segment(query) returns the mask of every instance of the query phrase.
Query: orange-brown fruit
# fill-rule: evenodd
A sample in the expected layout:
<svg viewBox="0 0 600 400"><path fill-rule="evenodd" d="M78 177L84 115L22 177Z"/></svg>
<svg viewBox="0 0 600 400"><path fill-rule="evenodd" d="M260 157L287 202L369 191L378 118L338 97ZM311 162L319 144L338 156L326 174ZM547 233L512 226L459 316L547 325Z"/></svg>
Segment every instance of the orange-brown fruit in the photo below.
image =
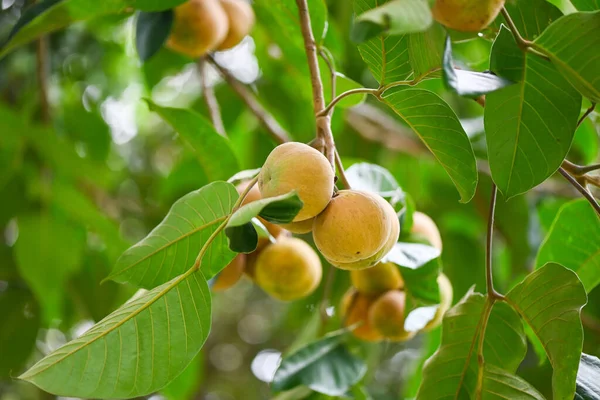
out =
<svg viewBox="0 0 600 400"><path fill-rule="evenodd" d="M348 190L341 190L331 201L325 210L315 218L313 226L313 236L316 246L326 259L333 265L343 269L361 269L370 267L379 262L397 241L400 230L398 218L392 206L377 194L367 192Z"/></svg>
<svg viewBox="0 0 600 400"><path fill-rule="evenodd" d="M280 226L285 229L291 232L298 234L304 234L308 233L312 231L314 221L314 217L303 221L293 222L286 224L281 224Z"/></svg>
<svg viewBox="0 0 600 400"><path fill-rule="evenodd" d="M220 51L229 49L239 44L244 37L249 34L255 22L255 16L252 8L249 3L243 0L221 0L221 4L227 15L229 23L229 30L225 39L216 49Z"/></svg>
<svg viewBox="0 0 600 400"><path fill-rule="evenodd" d="M285 301L295 300L308 296L318 287L322 276L322 268L320 260L315 251L305 242L297 238L289 238L285 237L279 239L276 243L268 245L260 252L256 261L254 275L256 283L267 293L277 299Z"/></svg>
<svg viewBox="0 0 600 400"><path fill-rule="evenodd" d="M350 273L352 283L355 288L361 293L369 295L378 295L390 290L401 289L404 287L404 283L397 266L390 262L381 262L372 267L360 270L352 270Z"/></svg>
<svg viewBox="0 0 600 400"><path fill-rule="evenodd" d="M505 2L504 0L436 0L432 10L434 19L449 28L465 32L477 32L485 28L494 20L501 10Z"/></svg>
<svg viewBox="0 0 600 400"><path fill-rule="evenodd" d="M226 37L229 29L229 20L219 0L190 0L174 8L174 20L172 30L167 42L167 46L175 51L186 55L192 58L197 58L217 48L223 41Z"/></svg>
<svg viewBox="0 0 600 400"><path fill-rule="evenodd" d="M370 297L360 293L351 288L345 294L342 299L340 307L340 314L344 322L344 326L348 327L360 323L352 332L356 337L362 340L373 342L381 340L382 336L370 325L368 318L369 309L373 303L373 299Z"/></svg>
<svg viewBox="0 0 600 400"><path fill-rule="evenodd" d="M289 142L278 146L270 153L260 171L258 183L263 198L273 197L289 193L293 190L297 191L298 195L304 204L298 215L294 218L293 222L303 221L314 217L323 211L329 202L333 193L334 179L334 173L332 167L324 155L306 144L295 142Z"/></svg>
<svg viewBox="0 0 600 400"><path fill-rule="evenodd" d="M414 212L413 217L413 224L411 229L411 233L426 240L428 242L434 247L442 251L442 241L440 233L438 228L434 221L427 215L421 212Z"/></svg>
<svg viewBox="0 0 600 400"><path fill-rule="evenodd" d="M277 238L280 234L284 233L285 229L282 226L271 223L259 217L260 221L274 238ZM242 203L242 205L246 205L262 198L260 191L256 183L250 190L247 194ZM236 188L239 194L241 194L249 187L250 181L244 182L237 185ZM264 245L268 243L268 239L264 238L259 238L259 243L262 239ZM260 248L260 242L259 245Z"/></svg>
<svg viewBox="0 0 600 400"><path fill-rule="evenodd" d="M235 285L239 281L243 274L246 262L246 254L238 254L218 275L212 287L212 291L222 291L231 287Z"/></svg>
<svg viewBox="0 0 600 400"><path fill-rule="evenodd" d="M411 338L416 334L413 332L408 332L404 330L405 314L405 295L404 291L394 290L386 293L380 297L374 302L369 311L369 321L372 327L388 340L395 341L404 341Z"/></svg>
<svg viewBox="0 0 600 400"><path fill-rule="evenodd" d="M433 319L422 329L425 331L429 331L435 328L440 325L445 314L452 305L453 297L453 289L452 285L450 281L446 275L442 273L438 276L437 280L439 288L440 294L440 304Z"/></svg>

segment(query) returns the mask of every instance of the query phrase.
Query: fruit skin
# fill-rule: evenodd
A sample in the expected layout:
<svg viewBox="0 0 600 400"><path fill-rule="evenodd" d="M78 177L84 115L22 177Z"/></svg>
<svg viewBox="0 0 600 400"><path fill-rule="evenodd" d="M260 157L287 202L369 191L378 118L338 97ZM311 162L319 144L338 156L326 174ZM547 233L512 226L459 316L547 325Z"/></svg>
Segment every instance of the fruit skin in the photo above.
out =
<svg viewBox="0 0 600 400"><path fill-rule="evenodd" d="M477 32L488 26L496 17L504 5L505 0L436 0L432 10L433 16L435 20L449 28L465 32Z"/></svg>
<svg viewBox="0 0 600 400"><path fill-rule="evenodd" d="M304 234L308 233L312 231L314 221L314 217L303 221L293 222L286 224L280 224L281 227L291 232L298 234Z"/></svg>
<svg viewBox="0 0 600 400"><path fill-rule="evenodd" d="M374 299L366 295L362 294L351 288L345 294L342 299L340 306L340 314L346 327L361 323L352 332L354 336L364 341L375 342L382 340L382 336L375 330L371 326L368 319L368 313L369 309L373 303Z"/></svg>
<svg viewBox="0 0 600 400"><path fill-rule="evenodd" d="M343 269L358 269L367 268L376 264L391 248L396 243L400 231L399 222L393 207L377 194L367 192L348 190L341 190L331 201L328 207L319 215L315 219L313 226L313 236L316 246L326 259L333 265Z"/></svg>
<svg viewBox="0 0 600 400"><path fill-rule="evenodd" d="M319 152L306 144L295 142L288 142L276 147L267 158L259 174L258 184L263 198L267 198L285 194L295 189L304 205L292 222L302 221L312 218L323 211L328 204L333 193L334 181L334 173L332 167L326 158Z"/></svg>
<svg viewBox="0 0 600 400"><path fill-rule="evenodd" d="M372 327L380 333L384 338L394 341L407 341L417 333L413 332L408 332L404 330L405 312L405 293L402 291L394 290L387 292L376 300L372 305L369 311L369 321Z"/></svg>
<svg viewBox="0 0 600 400"><path fill-rule="evenodd" d="M432 330L441 324L444 315L452 305L453 297L453 289L452 285L450 281L446 275L442 273L438 276L437 280L440 292L440 305L436 311L434 318L421 330L428 331Z"/></svg>
<svg viewBox="0 0 600 400"><path fill-rule="evenodd" d="M229 20L219 0L190 0L174 8L174 21L171 33L167 41L168 47L191 58L197 58L213 50L222 43L227 35L229 28Z"/></svg>
<svg viewBox="0 0 600 400"><path fill-rule="evenodd" d="M360 293L371 295L377 295L386 292L390 290L401 289L404 287L404 282L396 265L390 262L381 262L370 268L359 270L354 270L350 272L352 284Z"/></svg>
<svg viewBox="0 0 600 400"><path fill-rule="evenodd" d="M238 254L218 275L212 287L212 291L222 291L227 289L235 285L239 281L242 276L244 272L246 261L246 254Z"/></svg>
<svg viewBox="0 0 600 400"><path fill-rule="evenodd" d="M297 238L280 238L276 243L268 245L257 257L254 274L256 283L267 293L277 299L284 301L294 300L305 297L313 292L319 285L322 275L322 266L318 255L308 244Z"/></svg>
<svg viewBox="0 0 600 400"><path fill-rule="evenodd" d="M248 2L241 0L221 0L221 4L228 18L229 26L229 30L226 37L223 41L216 49L220 51L229 49L239 44L244 37L250 32L255 22L255 16L252 8Z"/></svg>
<svg viewBox="0 0 600 400"><path fill-rule="evenodd" d="M434 247L442 251L442 241L440 233L438 228L434 221L427 215L421 212L414 212L413 217L413 225L411 229L411 233L424 238Z"/></svg>

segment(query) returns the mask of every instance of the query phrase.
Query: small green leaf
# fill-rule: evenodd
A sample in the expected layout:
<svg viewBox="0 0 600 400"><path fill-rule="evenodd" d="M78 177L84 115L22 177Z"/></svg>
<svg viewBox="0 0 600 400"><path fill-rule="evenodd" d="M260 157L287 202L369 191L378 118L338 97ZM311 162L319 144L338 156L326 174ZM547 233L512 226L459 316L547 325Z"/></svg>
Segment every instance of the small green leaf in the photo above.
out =
<svg viewBox="0 0 600 400"><path fill-rule="evenodd" d="M301 385L306 386L317 392L331 396L340 396L344 394L363 377L366 371L366 366L363 361L350 354L342 342L342 339L346 332L326 337L303 347L283 359L275 374L271 387L274 392L289 390Z"/></svg>
<svg viewBox="0 0 600 400"><path fill-rule="evenodd" d="M393 175L386 169L376 164L366 163L356 163L346 170L346 176L353 190L361 190L376 193L388 200L396 209L396 204L400 203L404 207L406 204L406 196L404 192L400 187Z"/></svg>
<svg viewBox="0 0 600 400"><path fill-rule="evenodd" d="M506 399L535 400L545 400L544 396L537 391L533 386L515 374L506 371L492 365L486 365L484 369L482 389L482 395L481 399L495 399L502 398Z"/></svg>
<svg viewBox="0 0 600 400"><path fill-rule="evenodd" d="M296 192L296 190L279 196L258 200L244 206L239 209L231 216L225 229L226 234L230 241L229 247L233 251L237 252L250 253L256 249L258 241L258 236L251 222L254 217L260 217L272 223L290 223L302 208L303 204Z"/></svg>
<svg viewBox="0 0 600 400"><path fill-rule="evenodd" d="M136 49L141 60L145 61L151 58L163 45L169 36L172 26L174 18L173 9L157 12L142 12L138 13L136 21L136 32L135 36L136 42Z"/></svg>
<svg viewBox="0 0 600 400"><path fill-rule="evenodd" d="M200 271L189 272L149 291L138 298L126 303L78 338L66 344L42 359L19 378L31 382L45 391L59 396L89 398L129 398L147 395L162 388L180 374L193 359L201 348L209 334L211 321L211 296L206 282Z"/></svg>
<svg viewBox="0 0 600 400"><path fill-rule="evenodd" d="M118 282L128 282L134 285L146 288L152 288L159 284L167 282L191 268L202 247L231 211L235 202L239 196L234 186L225 182L214 182L198 190L190 193L176 201L162 222L148 234L145 238L129 249L118 259L111 274L107 279L112 279ZM235 254L229 250L225 233L221 231L210 245L208 253L202 261L201 269L205 277L209 279L221 270L234 258Z"/></svg>
<svg viewBox="0 0 600 400"><path fill-rule="evenodd" d="M459 191L461 198L461 202L469 202L473 197L477 186L478 176L475 156L469 139L456 115L446 102L434 93L421 89L411 89L399 90L384 96L383 101L393 109L396 113L420 138L442 165Z"/></svg>
<svg viewBox="0 0 600 400"><path fill-rule="evenodd" d="M442 26L438 24L434 24L426 31L409 35L408 50L411 68L413 71L412 79L414 83L419 82L424 79L429 78L439 77L438 71L442 68L444 48L446 33Z"/></svg>
<svg viewBox="0 0 600 400"><path fill-rule="evenodd" d="M535 41L535 46L549 56L555 66L570 83L584 96L593 102L600 102L600 81L597 76L600 68L600 20L600 11L595 12L575 13L562 17L548 27Z"/></svg>
<svg viewBox="0 0 600 400"><path fill-rule="evenodd" d="M517 83L487 95L484 119L489 162L493 180L507 199L527 191L544 181L558 169L570 148L580 110L581 97L559 73L550 62L529 53L524 54L516 44L509 30L503 27L494 43L491 58L491 68L494 73Z"/></svg>
<svg viewBox="0 0 600 400"><path fill-rule="evenodd" d="M245 170L238 172L228 179L227 182L237 185L239 183L250 180L257 176L260 172L260 168L256 168L256 169Z"/></svg>
<svg viewBox="0 0 600 400"><path fill-rule="evenodd" d="M580 311L587 301L586 292L580 280L574 272L558 264L548 263L541 268L528 275L524 280L513 288L506 296L510 304L523 318L527 322L541 342L545 349L553 369L552 386L554 399L572 399L575 391L577 371L583 343L583 330L580 319Z"/></svg>
<svg viewBox="0 0 600 400"><path fill-rule="evenodd" d="M170 124L173 128L195 152L199 162L203 167L209 180L225 180L234 174L239 170L237 159L232 149L228 139L218 134L210 122L200 115L190 110L174 108L164 107L159 106L147 100L150 110L159 114L166 122Z"/></svg>
<svg viewBox="0 0 600 400"><path fill-rule="evenodd" d="M588 293L600 283L600 253L597 248L600 241L600 220L592 207L585 199L570 202L562 206L553 223L547 236L541 246L536 261L536 267L540 268L549 262L556 262L576 272Z"/></svg>
<svg viewBox="0 0 600 400"><path fill-rule="evenodd" d="M392 0L378 7L369 10L357 16L350 35L352 39L356 44L372 38L380 33L384 33L390 35L399 35L424 31L432 24L433 20L427 1L423 0Z"/></svg>
<svg viewBox="0 0 600 400"><path fill-rule="evenodd" d="M600 10L600 0L571 0L571 3L580 11L591 11Z"/></svg>
<svg viewBox="0 0 600 400"><path fill-rule="evenodd" d="M600 359L594 356L582 353L577 375L575 400L591 400L600 398Z"/></svg>
<svg viewBox="0 0 600 400"><path fill-rule="evenodd" d="M512 82L488 72L474 72L455 68L453 64L452 49L452 44L449 35L446 40L446 46L444 51L443 70L443 80L447 87L461 96L468 97L477 97L495 91L512 84Z"/></svg>

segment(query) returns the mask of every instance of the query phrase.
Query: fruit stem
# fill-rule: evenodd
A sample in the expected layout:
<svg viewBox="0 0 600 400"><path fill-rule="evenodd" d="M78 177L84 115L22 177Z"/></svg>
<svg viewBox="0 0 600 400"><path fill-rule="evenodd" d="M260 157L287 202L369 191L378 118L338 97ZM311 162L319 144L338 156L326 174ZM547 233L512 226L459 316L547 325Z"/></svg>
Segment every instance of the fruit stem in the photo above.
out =
<svg viewBox="0 0 600 400"><path fill-rule="evenodd" d="M290 141L290 135L258 101L251 91L241 82L234 77L228 69L219 65L211 55L207 55L206 59L210 64L214 66L223 78L237 94L256 117L276 143L281 144Z"/></svg>
<svg viewBox="0 0 600 400"><path fill-rule="evenodd" d="M227 136L221 115L220 107L215 95L213 87L207 84L208 66L206 59L200 58L197 62L198 72L200 76L202 95L208 109L212 124L217 132L223 136Z"/></svg>
<svg viewBox="0 0 600 400"><path fill-rule="evenodd" d="M582 124L585 119L595 110L596 104L597 103L591 103L591 105L582 116L578 121L577 126L578 127Z"/></svg>
<svg viewBox="0 0 600 400"><path fill-rule="evenodd" d="M325 116L332 113L333 109L338 102L342 100L346 97L355 94L371 94L377 96L379 89L361 88L357 88L355 89L351 89L342 93L333 99L327 107L317 114L317 117Z"/></svg>
<svg viewBox="0 0 600 400"><path fill-rule="evenodd" d="M351 186L345 174L345 171L339 153L336 148L335 153L335 161L337 169L338 174L344 189L351 189Z"/></svg>

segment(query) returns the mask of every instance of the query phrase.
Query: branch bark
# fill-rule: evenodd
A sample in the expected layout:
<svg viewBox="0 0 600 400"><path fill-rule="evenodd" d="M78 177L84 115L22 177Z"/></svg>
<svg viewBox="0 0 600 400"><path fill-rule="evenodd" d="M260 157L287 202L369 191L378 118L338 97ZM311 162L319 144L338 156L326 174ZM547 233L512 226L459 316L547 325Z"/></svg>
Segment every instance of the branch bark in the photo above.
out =
<svg viewBox="0 0 600 400"><path fill-rule="evenodd" d="M279 144L290 141L290 137L288 133L271 115L258 101L252 92L242 83L235 78L228 70L217 63L212 56L208 55L207 58L208 62L215 67L223 78L232 88L256 117L265 128L274 141Z"/></svg>
<svg viewBox="0 0 600 400"><path fill-rule="evenodd" d="M562 167L559 167L559 171L568 182L573 186L585 197L595 210L600 218L600 205L592 194L584 187L572 176Z"/></svg>
<svg viewBox="0 0 600 400"><path fill-rule="evenodd" d="M208 109L212 124L217 132L223 136L227 136L222 119L219 105L212 87L207 84L207 68L208 66L206 60L202 58L198 60L197 64L201 82L202 95Z"/></svg>

